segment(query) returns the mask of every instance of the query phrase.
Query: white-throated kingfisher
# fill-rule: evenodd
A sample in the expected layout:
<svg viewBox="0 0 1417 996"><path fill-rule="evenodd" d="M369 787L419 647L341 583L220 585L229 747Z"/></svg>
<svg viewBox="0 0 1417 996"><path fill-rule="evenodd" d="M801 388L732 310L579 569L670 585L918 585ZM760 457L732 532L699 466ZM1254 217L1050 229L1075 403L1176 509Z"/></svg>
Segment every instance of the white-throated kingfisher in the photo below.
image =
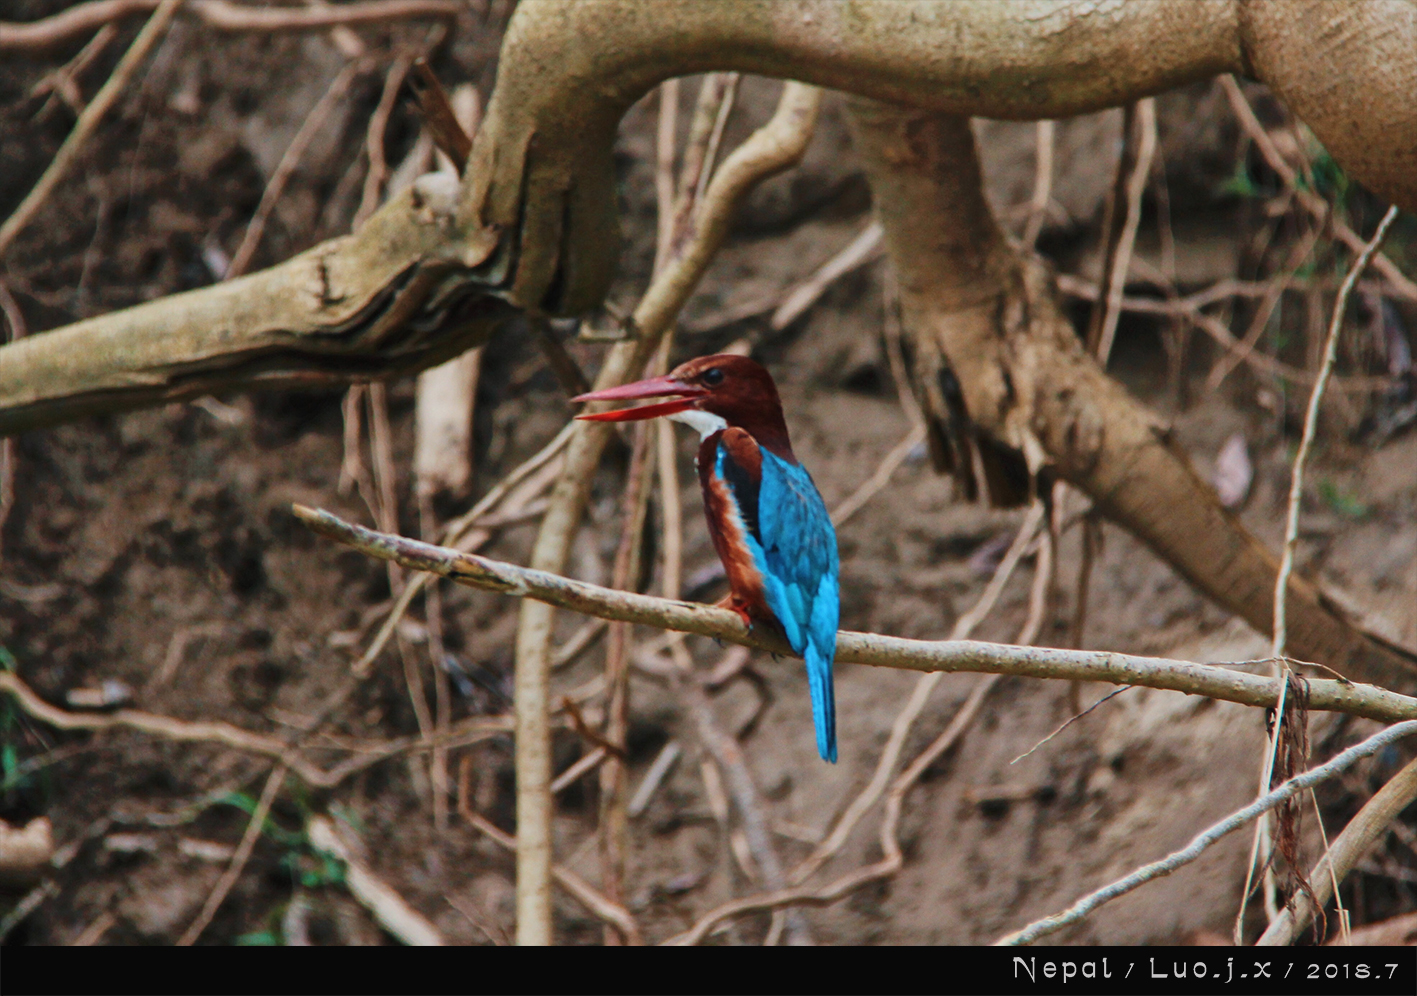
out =
<svg viewBox="0 0 1417 996"><path fill-rule="evenodd" d="M690 360L664 376L578 396L577 402L672 398L640 407L577 416L594 421L632 421L663 416L692 426L701 436L697 462L709 531L731 587L728 602L750 629L759 622L773 626L805 661L812 700L818 750L822 758L835 763L837 755L832 667L839 619L838 554L836 535L824 503L810 476L792 453L779 395L770 374L754 360L725 353Z"/></svg>

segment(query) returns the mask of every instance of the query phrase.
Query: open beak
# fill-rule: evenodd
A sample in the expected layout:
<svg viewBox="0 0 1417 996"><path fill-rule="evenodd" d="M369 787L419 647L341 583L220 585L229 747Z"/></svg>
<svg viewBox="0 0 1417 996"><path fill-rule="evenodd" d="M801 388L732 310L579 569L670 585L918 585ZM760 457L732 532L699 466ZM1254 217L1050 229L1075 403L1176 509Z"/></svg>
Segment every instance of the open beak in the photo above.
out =
<svg viewBox="0 0 1417 996"><path fill-rule="evenodd" d="M577 415L578 420L613 422L641 420L674 414L691 409L699 397L708 393L707 389L679 381L667 375L600 391L588 393L572 398L573 402L636 400L674 396L673 400L638 407Z"/></svg>

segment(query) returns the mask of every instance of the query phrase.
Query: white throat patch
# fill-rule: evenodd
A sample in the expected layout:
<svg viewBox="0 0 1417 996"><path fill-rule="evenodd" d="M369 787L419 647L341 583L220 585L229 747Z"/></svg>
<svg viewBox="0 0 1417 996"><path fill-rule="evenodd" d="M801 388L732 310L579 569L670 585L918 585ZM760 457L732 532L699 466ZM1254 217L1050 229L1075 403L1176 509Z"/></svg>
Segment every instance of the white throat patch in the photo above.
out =
<svg viewBox="0 0 1417 996"><path fill-rule="evenodd" d="M688 425L699 433L701 440L705 439L714 433L727 428L729 424L722 417L708 412L696 409L691 409L668 415L669 419Z"/></svg>

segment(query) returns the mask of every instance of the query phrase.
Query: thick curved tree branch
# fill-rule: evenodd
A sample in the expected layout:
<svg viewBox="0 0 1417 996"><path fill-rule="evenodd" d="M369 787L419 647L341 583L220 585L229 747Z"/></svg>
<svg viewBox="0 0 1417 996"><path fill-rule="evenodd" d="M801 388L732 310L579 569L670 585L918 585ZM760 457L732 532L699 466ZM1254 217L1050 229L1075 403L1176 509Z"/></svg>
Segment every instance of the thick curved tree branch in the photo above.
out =
<svg viewBox="0 0 1417 996"><path fill-rule="evenodd" d="M1109 376L1085 350L1057 303L1050 274L1006 240L985 199L972 131L967 119L870 101L853 100L851 122L898 278L903 319L915 345L916 387L935 423L935 443L950 457L942 463L960 473L972 466L968 445L980 450L989 492L997 499L1018 493L1026 461L1034 471L1044 462L1089 495L1104 513L1142 540L1206 595L1265 633L1271 628L1278 561L1220 502L1212 487L1200 478L1164 423ZM1410 654L1362 631L1314 584L1296 577L1289 581L1290 643L1296 656L1324 663L1360 680L1401 687L1417 685L1417 665Z"/></svg>
<svg viewBox="0 0 1417 996"><path fill-rule="evenodd" d="M118 311L0 347L0 436L94 413L113 412L239 388L336 384L420 369L446 360L486 340L513 309L470 283L466 263L492 251L496 234L455 229L450 220L456 187L440 174L431 174L386 204L354 235L328 241L277 266L255 274Z"/></svg>
<svg viewBox="0 0 1417 996"><path fill-rule="evenodd" d="M293 513L315 532L375 557L446 578L460 584L532 600L592 616L699 635L792 657L787 643L761 629L749 631L731 610L611 589L351 524L325 511L295 505ZM928 672L973 672L1156 687L1260 707L1273 707L1279 687L1273 678L1217 666L1107 652L1024 647L967 640L927 641L842 631L838 639L837 661ZM1342 712L1388 723L1417 718L1417 698L1354 682L1309 678L1311 710Z"/></svg>
<svg viewBox="0 0 1417 996"><path fill-rule="evenodd" d="M371 376L397 365L385 352L342 341L345 363L250 363L252 349L318 353L317 342L349 339L341 321L394 297L419 323L428 349L399 353L400 369L431 365L476 341L462 322L445 323L437 304L474 276L483 291L550 312L586 311L602 298L615 264L612 135L626 108L664 78L717 68L785 77L952 114L1029 119L1060 117L1113 106L1226 71L1251 71L1287 100L1352 175L1407 210L1417 203L1417 8L1397 0L1297 4L1270 0L1163 0L1103 5L1035 2L1011 4L886 0L857 2L746 0L729 3L548 0L520 6L509 25L495 92L465 177L457 214L426 253L447 267L433 280L412 279L425 254L374 260L367 279L353 280L344 261L362 263L361 250L335 242L310 251L342 271L343 320L304 301L320 282L308 263L299 275L279 268L240 287L252 301L232 310L234 288L209 288L68 326L63 337L35 336L24 354L0 347L0 432L241 386ZM406 208L382 233L403 245L428 239L394 228L418 228ZM222 328L229 346L193 342L208 325ZM173 375L205 363L209 377L201 386ZM1351 58L1354 39L1366 46L1364 58Z"/></svg>

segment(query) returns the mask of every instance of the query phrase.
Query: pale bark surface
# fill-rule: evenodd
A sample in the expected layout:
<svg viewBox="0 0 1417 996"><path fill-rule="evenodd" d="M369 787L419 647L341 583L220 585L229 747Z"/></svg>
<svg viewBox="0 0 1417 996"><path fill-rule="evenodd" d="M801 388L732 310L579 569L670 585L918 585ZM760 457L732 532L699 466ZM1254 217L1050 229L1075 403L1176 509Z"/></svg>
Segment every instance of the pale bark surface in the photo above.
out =
<svg viewBox="0 0 1417 996"><path fill-rule="evenodd" d="M473 342L463 322L448 322L433 289L470 279L520 305L573 314L599 303L613 271L615 235L611 137L627 107L667 76L713 69L734 69L785 77L948 113L1007 118L1060 117L1115 105L1226 71L1252 71L1292 103L1340 162L1369 187L1410 210L1417 206L1417 109L1417 15L1408 3L1287 4L1176 0L1148 3L799 3L665 4L551 2L520 8L509 27L497 86L474 148L453 224L432 225L393 203L374 222L379 231L325 244L304 256L303 270L280 267L242 286L243 306L232 313L230 288L205 289L129 311L68 327L66 337L0 348L0 432L247 384L375 375L395 364L377 336L350 336L351 317L384 310L423 328L423 350L398 350L398 360L418 369L455 354ZM277 363L244 364L251 353L305 354L293 372ZM307 357L342 351L329 343L342 343L345 362L314 363ZM1352 57L1356 45L1375 45L1381 56ZM199 386L188 375L199 367L207 372ZM336 277L327 287L321 266Z"/></svg>

